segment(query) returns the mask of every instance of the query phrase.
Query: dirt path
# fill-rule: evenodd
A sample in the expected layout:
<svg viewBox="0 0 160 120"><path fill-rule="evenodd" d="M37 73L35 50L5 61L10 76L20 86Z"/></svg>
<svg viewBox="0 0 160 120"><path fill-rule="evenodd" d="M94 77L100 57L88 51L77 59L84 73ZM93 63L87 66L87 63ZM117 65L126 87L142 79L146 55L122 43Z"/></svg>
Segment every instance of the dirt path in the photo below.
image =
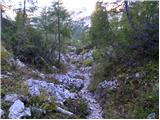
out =
<svg viewBox="0 0 160 120"><path fill-rule="evenodd" d="M79 93L82 97L86 99L89 107L90 111L89 115L85 118L90 119L103 119L102 114L102 110L99 104L96 100L93 94L88 91L88 85L90 84L91 76L90 78L91 71L91 67L86 67L82 66L79 68L78 69L77 64L74 64L70 61L75 60L77 61L82 59L81 57L77 55L76 57L76 52L71 51L73 52L69 53L68 57L70 62L69 63L70 65L68 66L71 66L69 71L75 72L73 71L78 71L79 75L83 76L84 78L84 86Z"/></svg>
<svg viewBox="0 0 160 120"><path fill-rule="evenodd" d="M91 94L88 90L88 86L90 81L90 77L88 75L88 79L85 79L84 82L84 86L80 92L81 92L82 97L86 99L90 110L90 113L87 117L87 119L103 119L102 114L102 110L99 104L96 100L93 94Z"/></svg>

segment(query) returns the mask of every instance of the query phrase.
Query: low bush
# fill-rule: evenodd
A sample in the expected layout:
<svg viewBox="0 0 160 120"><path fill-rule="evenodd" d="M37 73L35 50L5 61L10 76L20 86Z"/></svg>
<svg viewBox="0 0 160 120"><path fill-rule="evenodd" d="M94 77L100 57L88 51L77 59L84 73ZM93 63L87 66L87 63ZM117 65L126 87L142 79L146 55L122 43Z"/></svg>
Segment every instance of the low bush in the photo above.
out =
<svg viewBox="0 0 160 120"><path fill-rule="evenodd" d="M84 60L82 64L86 66L92 66L92 61L90 60Z"/></svg>
<svg viewBox="0 0 160 120"><path fill-rule="evenodd" d="M73 112L78 118L84 119L85 117L88 113L88 106L85 100L83 99L69 99L65 101L65 105L68 107L69 111Z"/></svg>

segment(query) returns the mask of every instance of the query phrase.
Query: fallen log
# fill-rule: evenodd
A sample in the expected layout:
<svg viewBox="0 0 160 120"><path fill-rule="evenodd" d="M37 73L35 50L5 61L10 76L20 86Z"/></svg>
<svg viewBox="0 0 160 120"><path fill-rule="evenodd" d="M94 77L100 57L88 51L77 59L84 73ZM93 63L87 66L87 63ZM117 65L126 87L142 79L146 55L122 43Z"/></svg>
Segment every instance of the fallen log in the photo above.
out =
<svg viewBox="0 0 160 120"><path fill-rule="evenodd" d="M66 110L65 110L62 108L57 106L56 109L56 111L62 113L66 115L73 116L75 115L71 112Z"/></svg>

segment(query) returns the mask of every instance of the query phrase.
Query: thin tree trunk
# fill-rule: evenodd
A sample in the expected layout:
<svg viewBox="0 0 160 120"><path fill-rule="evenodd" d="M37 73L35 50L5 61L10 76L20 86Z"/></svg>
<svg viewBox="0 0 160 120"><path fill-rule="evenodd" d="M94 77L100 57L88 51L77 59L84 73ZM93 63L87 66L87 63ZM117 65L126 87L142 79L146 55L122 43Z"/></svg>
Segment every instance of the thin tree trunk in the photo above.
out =
<svg viewBox="0 0 160 120"><path fill-rule="evenodd" d="M59 8L60 10L59 4L59 0L58 1L58 61L60 64L61 54L61 46L60 33L60 12Z"/></svg>
<svg viewBox="0 0 160 120"><path fill-rule="evenodd" d="M25 38L26 26L26 0L24 0L24 6L23 10L22 23L22 30L20 35L19 44L20 49L24 43Z"/></svg>
<svg viewBox="0 0 160 120"><path fill-rule="evenodd" d="M45 31L45 38L48 44L48 37L47 33L48 35L47 30L47 17L46 13L47 15L46 10L46 5L45 8L45 14L44 18L45 16L44 20L45 18L45 23L44 27Z"/></svg>
<svg viewBox="0 0 160 120"><path fill-rule="evenodd" d="M3 9L3 5L0 6L1 7L0 10L1 22L0 20L1 24L1 33L3 29L3 13L6 11Z"/></svg>
<svg viewBox="0 0 160 120"><path fill-rule="evenodd" d="M127 12L128 23L130 24L133 35L133 38L136 39L140 39L140 35L139 37L138 33L135 28L133 24L130 12L128 4L128 1L126 0L124 2L125 6L126 14Z"/></svg>
<svg viewBox="0 0 160 120"><path fill-rule="evenodd" d="M127 16L129 24L132 26L131 20L131 16L128 5L128 1L124 1L126 13L127 13Z"/></svg>
<svg viewBox="0 0 160 120"><path fill-rule="evenodd" d="M3 28L2 24L3 26L3 23L2 18L3 20L2 13L3 11L1 7L0 11L1 19L1 32Z"/></svg>

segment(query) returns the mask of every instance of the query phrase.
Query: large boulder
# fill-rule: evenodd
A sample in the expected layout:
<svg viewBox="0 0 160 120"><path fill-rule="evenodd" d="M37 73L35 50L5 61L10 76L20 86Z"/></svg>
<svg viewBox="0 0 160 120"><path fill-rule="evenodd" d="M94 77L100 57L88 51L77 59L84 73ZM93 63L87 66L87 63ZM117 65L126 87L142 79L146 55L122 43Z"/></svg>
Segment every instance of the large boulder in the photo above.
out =
<svg viewBox="0 0 160 120"><path fill-rule="evenodd" d="M9 112L9 116L7 116L11 119L19 119L26 116L31 116L31 113L30 108L26 108L24 105L24 103L18 99L18 101L17 99L11 107L10 106Z"/></svg>
<svg viewBox="0 0 160 120"><path fill-rule="evenodd" d="M29 88L29 93L32 95L40 95L40 90L42 89L48 92L50 96L53 96L56 100L56 102L61 103L63 103L66 99L71 98L72 98L76 95L73 93L72 93L68 90L63 87L65 86L60 85L56 85L53 83L48 83L45 81L30 79L25 82L28 86Z"/></svg>

